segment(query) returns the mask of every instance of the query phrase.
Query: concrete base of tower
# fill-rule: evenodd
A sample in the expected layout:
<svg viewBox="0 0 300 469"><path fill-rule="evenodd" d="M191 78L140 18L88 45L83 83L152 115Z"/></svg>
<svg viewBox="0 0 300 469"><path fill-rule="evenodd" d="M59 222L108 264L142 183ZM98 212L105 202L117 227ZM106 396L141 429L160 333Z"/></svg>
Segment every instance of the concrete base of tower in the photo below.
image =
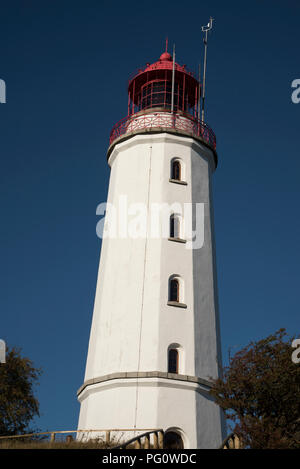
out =
<svg viewBox="0 0 300 469"><path fill-rule="evenodd" d="M134 432L128 430L137 430L163 429L166 434L176 434L181 438L183 447L193 449L200 448L215 449L220 446L224 438L224 426L220 410L209 395L207 387L198 383L182 380L148 377L144 378L113 379L86 386L79 393L78 398L81 404L78 430L86 430L89 438L103 435L100 430L114 430L121 429L117 437L125 441L135 436ZM95 432L88 433L89 430L99 430L99 434Z"/></svg>

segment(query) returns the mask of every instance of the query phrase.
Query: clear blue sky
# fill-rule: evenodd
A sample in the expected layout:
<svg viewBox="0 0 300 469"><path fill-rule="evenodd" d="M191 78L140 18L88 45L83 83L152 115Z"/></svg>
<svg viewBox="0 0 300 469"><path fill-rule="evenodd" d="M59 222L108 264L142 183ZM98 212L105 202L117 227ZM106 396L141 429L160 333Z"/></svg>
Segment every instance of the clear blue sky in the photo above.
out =
<svg viewBox="0 0 300 469"><path fill-rule="evenodd" d="M299 172L300 168L299 135L300 105L291 103L291 81L300 77L299 56L300 31L299 26L300 6L297 0L278 1L274 0L187 2L138 1L111 3L93 0L13 1L1 3L0 26L0 77L7 83L7 104L0 104L1 204L0 250L1 256L0 337L23 350L43 372L37 392L41 407L41 416L35 424L43 430L76 429L79 407L75 393L83 381L101 243L96 236L96 205L106 200L109 178L106 153L110 128L127 113L127 80L137 68L158 59L168 34L170 47L176 42L176 60L196 71L203 52L200 28L212 15L215 19L215 28L209 39L207 89L207 121L216 132L218 143L219 165L214 177L214 197L219 291L223 356L226 364L229 346L235 352L250 341L262 338L284 326L290 334L299 334L299 243L300 233L299 210Z"/></svg>

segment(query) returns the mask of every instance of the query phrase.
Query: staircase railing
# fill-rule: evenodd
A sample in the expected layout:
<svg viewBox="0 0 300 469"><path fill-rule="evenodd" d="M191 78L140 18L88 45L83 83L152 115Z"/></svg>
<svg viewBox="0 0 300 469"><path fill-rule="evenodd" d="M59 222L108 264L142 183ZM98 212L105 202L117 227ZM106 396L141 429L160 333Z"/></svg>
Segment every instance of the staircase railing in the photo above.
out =
<svg viewBox="0 0 300 469"><path fill-rule="evenodd" d="M164 432L161 428L157 430L152 430L136 436L125 442L111 449L125 449L129 446L134 444L134 449L150 449L151 445L151 434L153 437L153 442L152 449L164 449Z"/></svg>
<svg viewBox="0 0 300 469"><path fill-rule="evenodd" d="M226 437L219 448L220 449L242 449L242 444L240 439L235 433L231 433Z"/></svg>
<svg viewBox="0 0 300 469"><path fill-rule="evenodd" d="M64 441L68 444L74 441L74 443L79 442L96 441L99 434L104 435L101 439L102 444L111 449L124 449L128 446L134 444L135 449L145 449L149 448L159 449L163 449L164 435L164 431L161 429L138 429L128 428L126 429L92 429L82 430L60 431L43 432L14 435L0 436L0 445L5 441L34 441L37 443L45 443L46 439L51 444ZM112 446L116 437L121 437L122 434L134 433L141 432L125 442L117 445L118 446ZM73 435L75 435L76 440L74 440Z"/></svg>

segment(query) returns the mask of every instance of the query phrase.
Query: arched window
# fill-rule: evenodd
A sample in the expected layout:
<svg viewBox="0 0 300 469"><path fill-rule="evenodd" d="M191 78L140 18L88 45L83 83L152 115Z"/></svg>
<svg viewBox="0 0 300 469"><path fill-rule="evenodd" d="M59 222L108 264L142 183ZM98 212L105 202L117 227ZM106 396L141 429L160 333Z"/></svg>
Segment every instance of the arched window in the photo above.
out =
<svg viewBox="0 0 300 469"><path fill-rule="evenodd" d="M176 160L175 160L173 161L172 162L171 175L171 179L180 181L181 179L181 166L180 161Z"/></svg>
<svg viewBox="0 0 300 469"><path fill-rule="evenodd" d="M164 435L164 449L184 449L184 445L183 440L180 434L174 431L167 431Z"/></svg>
<svg viewBox="0 0 300 469"><path fill-rule="evenodd" d="M179 216L174 214L173 213L170 217L170 238L178 238L178 240L181 236L180 235L180 227L181 221Z"/></svg>
<svg viewBox="0 0 300 469"><path fill-rule="evenodd" d="M170 280L169 297L169 301L179 302L180 294L179 284L179 280L176 278L174 278Z"/></svg>
<svg viewBox="0 0 300 469"><path fill-rule="evenodd" d="M176 349L171 348L168 352L168 373L178 373L179 365L179 357L178 350Z"/></svg>
<svg viewBox="0 0 300 469"><path fill-rule="evenodd" d="M170 306L181 308L187 308L187 304L184 301L185 297L184 284L184 279L178 274L174 274L169 277L168 284L168 288L167 297L168 299L167 304Z"/></svg>

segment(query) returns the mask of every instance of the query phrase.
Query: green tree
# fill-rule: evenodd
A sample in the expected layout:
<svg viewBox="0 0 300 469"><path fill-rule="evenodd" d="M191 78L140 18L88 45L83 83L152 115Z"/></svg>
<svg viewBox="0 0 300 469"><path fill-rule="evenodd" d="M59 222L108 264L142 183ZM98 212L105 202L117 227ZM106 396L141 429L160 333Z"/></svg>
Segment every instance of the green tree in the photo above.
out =
<svg viewBox="0 0 300 469"><path fill-rule="evenodd" d="M7 348L6 359L6 364L0 364L0 435L7 435L22 434L31 430L27 426L34 416L39 416L39 403L34 395L33 390L34 384L37 383L41 370L34 367L31 360L21 356L21 351L17 348Z"/></svg>
<svg viewBox="0 0 300 469"><path fill-rule="evenodd" d="M225 412L226 417L233 422L233 431L239 436L246 447L260 449L271 449L280 448L285 449L300 448L300 364L294 364L291 357L294 350L291 346L293 338L288 338L285 328L280 330L264 339L256 342L252 342L247 346L230 358L228 367L224 368L222 378L215 380L211 392L216 402Z"/></svg>

